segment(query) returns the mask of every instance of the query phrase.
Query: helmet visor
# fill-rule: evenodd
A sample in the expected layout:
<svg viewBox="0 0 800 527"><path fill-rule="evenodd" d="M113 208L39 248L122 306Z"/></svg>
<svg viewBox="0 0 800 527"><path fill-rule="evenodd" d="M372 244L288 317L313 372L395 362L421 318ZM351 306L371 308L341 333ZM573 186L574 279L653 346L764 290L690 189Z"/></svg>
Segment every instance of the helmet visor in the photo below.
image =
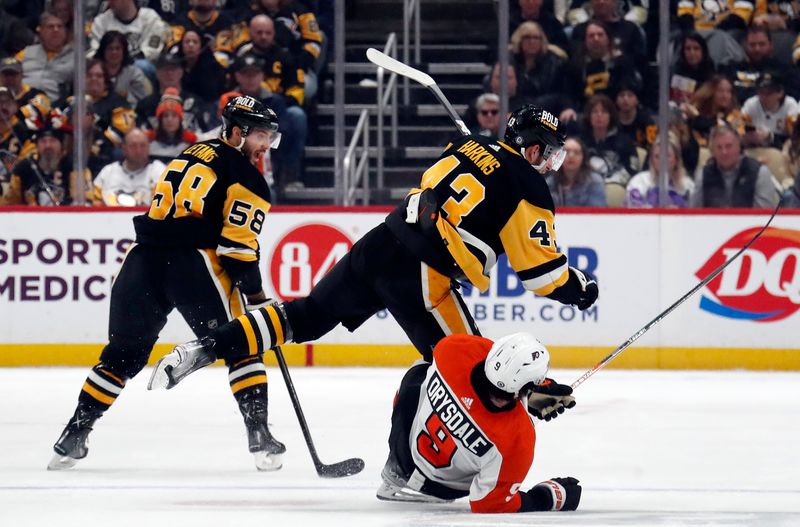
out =
<svg viewBox="0 0 800 527"><path fill-rule="evenodd" d="M275 131L269 131L270 139L270 149L277 149L280 144L282 135L281 132Z"/></svg>
<svg viewBox="0 0 800 527"><path fill-rule="evenodd" d="M545 148L543 155L543 159L545 162L545 171L558 171L564 162L566 155L566 150L561 146L557 147L548 145Z"/></svg>

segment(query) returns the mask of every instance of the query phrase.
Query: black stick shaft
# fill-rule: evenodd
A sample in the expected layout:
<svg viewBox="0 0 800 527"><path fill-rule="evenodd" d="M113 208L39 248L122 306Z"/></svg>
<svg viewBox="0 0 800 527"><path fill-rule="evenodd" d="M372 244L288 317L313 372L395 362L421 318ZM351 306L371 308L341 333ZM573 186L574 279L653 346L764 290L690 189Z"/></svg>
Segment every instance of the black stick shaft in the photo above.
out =
<svg viewBox="0 0 800 527"><path fill-rule="evenodd" d="M323 464L319 458L302 409L284 356L279 345L272 349L274 351L294 409L297 417L313 462L318 471Z"/></svg>

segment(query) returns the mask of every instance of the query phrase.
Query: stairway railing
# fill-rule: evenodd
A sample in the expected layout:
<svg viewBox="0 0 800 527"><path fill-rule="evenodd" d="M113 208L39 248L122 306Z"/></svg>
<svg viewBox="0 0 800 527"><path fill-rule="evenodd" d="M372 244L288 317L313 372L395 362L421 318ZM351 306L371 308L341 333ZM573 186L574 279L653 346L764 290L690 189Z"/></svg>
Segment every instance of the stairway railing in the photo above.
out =
<svg viewBox="0 0 800 527"><path fill-rule="evenodd" d="M379 67L377 71L377 105L376 109L377 117L377 149L376 168L377 174L376 189L384 189L384 118L386 114L387 106L390 110L391 124L391 147L396 148L398 144L398 135L397 74L392 72L387 83L384 82L385 68ZM388 35L383 52L396 59L397 49L397 35L393 32Z"/></svg>
<svg viewBox="0 0 800 527"><path fill-rule="evenodd" d="M368 109L363 109L360 114L350 142L343 159L343 180L345 192L343 202L343 206L351 206L355 204L358 184L362 184L362 205L369 205L369 136L370 132L369 119L369 113ZM361 144L361 151L357 152L359 140Z"/></svg>

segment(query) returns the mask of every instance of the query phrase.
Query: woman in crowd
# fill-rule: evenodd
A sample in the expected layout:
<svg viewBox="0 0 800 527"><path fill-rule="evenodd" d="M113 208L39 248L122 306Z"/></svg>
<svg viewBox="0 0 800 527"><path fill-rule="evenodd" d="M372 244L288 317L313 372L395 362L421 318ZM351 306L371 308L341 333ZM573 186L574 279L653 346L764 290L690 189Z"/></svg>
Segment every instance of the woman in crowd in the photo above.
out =
<svg viewBox="0 0 800 527"><path fill-rule="evenodd" d="M651 208L655 207L680 208L688 207L690 195L694 188L694 182L686 175L681 163L680 150L677 138L671 134L668 146L668 185L667 190L668 200L666 204L659 204L660 192L660 176L659 172L661 151L660 140L656 140L650 148L649 157L649 170L643 171L634 176L627 185L626 206L633 208Z"/></svg>
<svg viewBox="0 0 800 527"><path fill-rule="evenodd" d="M129 51L126 37L120 32L112 30L105 33L100 41L99 47L93 58L101 61L107 77L113 91L128 101L134 107L139 101L152 93L153 89L151 82L139 68L135 66Z"/></svg>
<svg viewBox="0 0 800 527"><path fill-rule="evenodd" d="M156 110L156 116L158 120L158 125L156 129L147 131L147 135L150 142L150 157L167 163L189 146L197 141L196 133L183 129L183 105L176 89L168 88L165 92Z"/></svg>
<svg viewBox="0 0 800 527"><path fill-rule="evenodd" d="M546 180L556 207L606 207L607 203L603 177L591 168L584 144L578 137L569 137L565 142L564 147L566 154L563 164L559 170L548 175Z"/></svg>
<svg viewBox="0 0 800 527"><path fill-rule="evenodd" d="M688 102L699 87L714 75L716 67L709 55L707 43L699 33L691 32L683 35L679 41L678 50L678 58L672 69L670 89L670 99L678 104Z"/></svg>
<svg viewBox="0 0 800 527"><path fill-rule="evenodd" d="M225 85L225 70L218 62L208 45L204 41L200 34L193 30L187 30L179 44L178 55L183 58L184 68L184 74L182 80L182 86L185 91L195 94L207 103L216 102L224 91Z"/></svg>
<svg viewBox="0 0 800 527"><path fill-rule="evenodd" d="M548 39L540 25L535 22L528 21L521 24L514 32L511 37L510 44L518 85L519 94L535 104L548 108L559 108L563 106L561 94L564 80L565 60L549 49Z"/></svg>
<svg viewBox="0 0 800 527"><path fill-rule="evenodd" d="M745 134L745 119L739 107L732 82L726 77L719 75L715 75L697 90L691 99L690 103L684 103L681 108L700 146L708 146L708 136L712 128L718 125L727 123L741 135Z"/></svg>
<svg viewBox="0 0 800 527"><path fill-rule="evenodd" d="M607 181L615 182L625 185L633 174L638 173L639 163L637 152L631 138L626 134L620 133L617 128L617 108L607 95L594 95L589 99L584 110L582 130L580 136L586 146L590 165Z"/></svg>

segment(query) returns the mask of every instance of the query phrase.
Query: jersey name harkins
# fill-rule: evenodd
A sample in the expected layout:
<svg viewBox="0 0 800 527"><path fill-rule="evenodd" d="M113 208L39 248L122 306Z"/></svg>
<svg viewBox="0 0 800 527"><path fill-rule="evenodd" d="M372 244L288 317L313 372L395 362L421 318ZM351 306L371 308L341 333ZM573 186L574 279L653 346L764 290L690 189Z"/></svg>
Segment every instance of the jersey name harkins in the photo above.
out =
<svg viewBox="0 0 800 527"><path fill-rule="evenodd" d="M427 394L428 399L433 409L452 436L459 440L469 451L480 457L494 447L494 446L458 405L455 398L442 380L438 372L435 372L428 385Z"/></svg>

